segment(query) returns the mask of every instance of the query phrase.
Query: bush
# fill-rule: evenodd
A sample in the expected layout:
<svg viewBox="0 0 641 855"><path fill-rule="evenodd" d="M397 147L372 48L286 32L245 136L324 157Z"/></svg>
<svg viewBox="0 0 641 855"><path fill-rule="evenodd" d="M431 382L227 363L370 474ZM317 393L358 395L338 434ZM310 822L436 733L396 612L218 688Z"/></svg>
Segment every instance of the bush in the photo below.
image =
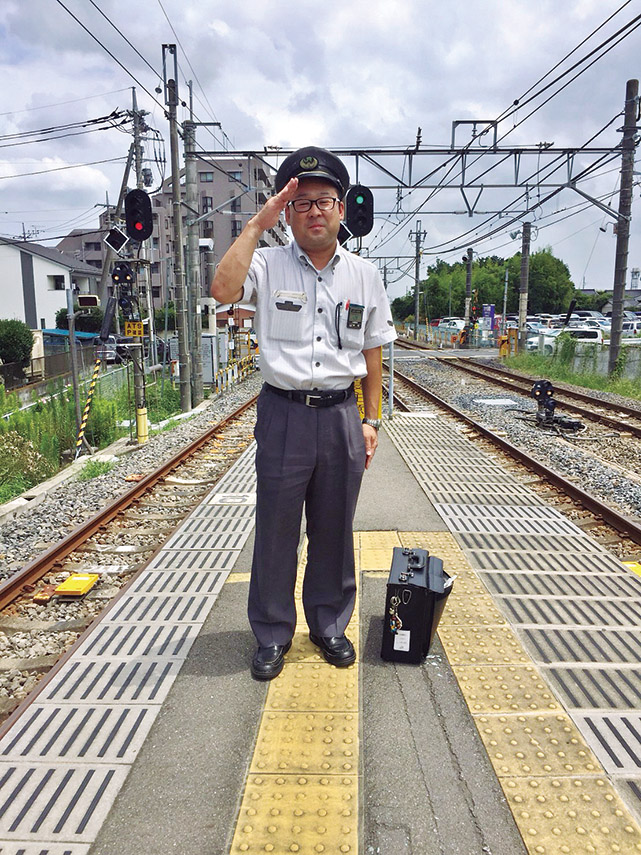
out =
<svg viewBox="0 0 641 855"><path fill-rule="evenodd" d="M97 334L101 331L104 315L102 309L98 307L93 307L88 309L83 309L83 314L76 317L75 325L75 329L80 332L93 332ZM63 307L56 312L55 321L57 329L68 329L68 316L67 308ZM79 306L74 306L74 312L80 311ZM113 320L111 331L115 330Z"/></svg>
<svg viewBox="0 0 641 855"><path fill-rule="evenodd" d="M83 481L89 480L107 473L113 469L114 465L112 462L106 461L88 460L78 476L78 480Z"/></svg>
<svg viewBox="0 0 641 855"><path fill-rule="evenodd" d="M51 464L36 448L35 444L30 440L25 438L14 430L10 430L0 435L0 486L5 487L13 485L13 495L16 495L33 485L47 479L56 471L57 467Z"/></svg>
<svg viewBox="0 0 641 855"><path fill-rule="evenodd" d="M16 320L0 319L0 359L4 364L17 363L23 367L30 361L33 345L33 334L29 327L22 321Z"/></svg>

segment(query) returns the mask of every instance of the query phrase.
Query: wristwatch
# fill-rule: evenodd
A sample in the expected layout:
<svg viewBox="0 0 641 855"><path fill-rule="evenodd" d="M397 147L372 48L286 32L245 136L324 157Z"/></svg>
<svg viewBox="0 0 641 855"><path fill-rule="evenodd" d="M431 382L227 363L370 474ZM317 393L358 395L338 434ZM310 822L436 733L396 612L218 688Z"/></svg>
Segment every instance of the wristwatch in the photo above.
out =
<svg viewBox="0 0 641 855"><path fill-rule="evenodd" d="M362 423L373 427L377 430L381 428L382 421L381 419L377 419L363 418Z"/></svg>

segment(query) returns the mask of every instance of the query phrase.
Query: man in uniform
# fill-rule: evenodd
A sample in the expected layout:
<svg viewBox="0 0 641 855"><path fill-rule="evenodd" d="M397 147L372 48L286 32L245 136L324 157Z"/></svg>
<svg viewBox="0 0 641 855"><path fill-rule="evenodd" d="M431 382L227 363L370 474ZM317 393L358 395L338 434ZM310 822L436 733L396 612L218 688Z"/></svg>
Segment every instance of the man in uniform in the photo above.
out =
<svg viewBox="0 0 641 855"><path fill-rule="evenodd" d="M219 263L210 292L221 303L253 303L264 385L259 396L255 433L257 484L256 533L248 605L248 618L259 645L250 668L255 679L270 680L280 673L296 627L294 592L302 513L305 508L308 549L302 599L311 639L329 663L342 668L355 662L354 647L344 633L353 611L356 592L352 524L363 471L369 466L377 446L378 414L381 395L381 346L396 338L385 290L375 265L342 249L337 240L350 178L343 163L329 151L309 146L287 157L276 174L276 193L250 221ZM256 248L264 231L275 227L283 210L295 240L285 247ZM362 378L365 414L362 424L354 396L353 380Z"/></svg>

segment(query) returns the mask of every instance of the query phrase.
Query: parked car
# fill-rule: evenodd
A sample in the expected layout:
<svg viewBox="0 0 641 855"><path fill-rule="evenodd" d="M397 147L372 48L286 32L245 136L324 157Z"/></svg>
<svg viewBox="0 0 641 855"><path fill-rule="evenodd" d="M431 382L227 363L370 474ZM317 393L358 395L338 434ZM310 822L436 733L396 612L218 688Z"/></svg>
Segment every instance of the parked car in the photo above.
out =
<svg viewBox="0 0 641 855"><path fill-rule="evenodd" d="M622 325L622 336L625 337L636 336L641 335L641 320L630 320L624 318Z"/></svg>
<svg viewBox="0 0 641 855"><path fill-rule="evenodd" d="M124 337L110 335L105 342L97 335L94 340L95 357L109 363L119 364L130 358L127 345L131 340Z"/></svg>
<svg viewBox="0 0 641 855"><path fill-rule="evenodd" d="M440 332L454 334L460 332L464 327L465 323L463 319L457 318L443 318L436 329Z"/></svg>
<svg viewBox="0 0 641 855"><path fill-rule="evenodd" d="M546 354L552 354L555 350L557 337L564 333L570 335L578 341L599 344L603 343L603 335L602 330L588 327L568 327L564 329L559 328L547 330L543 333L543 352ZM540 334L528 338L526 344L526 350L531 351L535 351L539 349Z"/></svg>

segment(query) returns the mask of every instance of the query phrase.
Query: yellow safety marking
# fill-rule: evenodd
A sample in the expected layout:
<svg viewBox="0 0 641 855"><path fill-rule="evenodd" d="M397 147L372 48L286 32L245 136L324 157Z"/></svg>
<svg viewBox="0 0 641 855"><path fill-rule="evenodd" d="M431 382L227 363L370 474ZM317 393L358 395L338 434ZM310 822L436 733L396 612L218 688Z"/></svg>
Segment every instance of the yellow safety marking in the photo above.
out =
<svg viewBox="0 0 641 855"><path fill-rule="evenodd" d="M227 583L231 583L244 582L246 583L250 581L251 573L249 572L231 572L227 578Z"/></svg>
<svg viewBox="0 0 641 855"><path fill-rule="evenodd" d="M641 563L634 561L623 561L622 563L635 574L641 576Z"/></svg>
<svg viewBox="0 0 641 855"><path fill-rule="evenodd" d="M348 668L335 668L327 663L309 639L301 601L306 549L302 549L295 592L298 617L296 631L282 673L269 683L265 705L229 855L244 853L302 854L358 855L359 847L359 662ZM358 611L356 607L346 633L359 651ZM359 537L355 536L357 568L360 564Z"/></svg>
<svg viewBox="0 0 641 855"><path fill-rule="evenodd" d="M457 576L437 632L530 855L605 855L609 853L641 853L641 830L598 761L508 624L493 605L491 595L479 593L485 588L450 533L400 533L402 545L424 547L443 559L446 571Z"/></svg>
<svg viewBox="0 0 641 855"><path fill-rule="evenodd" d="M361 549L390 549L401 545L400 537L398 532L390 531L369 531L358 533L359 544Z"/></svg>
<svg viewBox="0 0 641 855"><path fill-rule="evenodd" d="M357 566L358 571L367 570L371 571L376 570L388 573L391 565L392 555L392 547L387 548L362 548L359 553L359 562Z"/></svg>
<svg viewBox="0 0 641 855"><path fill-rule="evenodd" d="M532 661L509 626L476 627L460 626L447 626L440 622L438 632L440 640L449 660L452 665L479 665L526 664ZM458 584L458 578L454 584Z"/></svg>

